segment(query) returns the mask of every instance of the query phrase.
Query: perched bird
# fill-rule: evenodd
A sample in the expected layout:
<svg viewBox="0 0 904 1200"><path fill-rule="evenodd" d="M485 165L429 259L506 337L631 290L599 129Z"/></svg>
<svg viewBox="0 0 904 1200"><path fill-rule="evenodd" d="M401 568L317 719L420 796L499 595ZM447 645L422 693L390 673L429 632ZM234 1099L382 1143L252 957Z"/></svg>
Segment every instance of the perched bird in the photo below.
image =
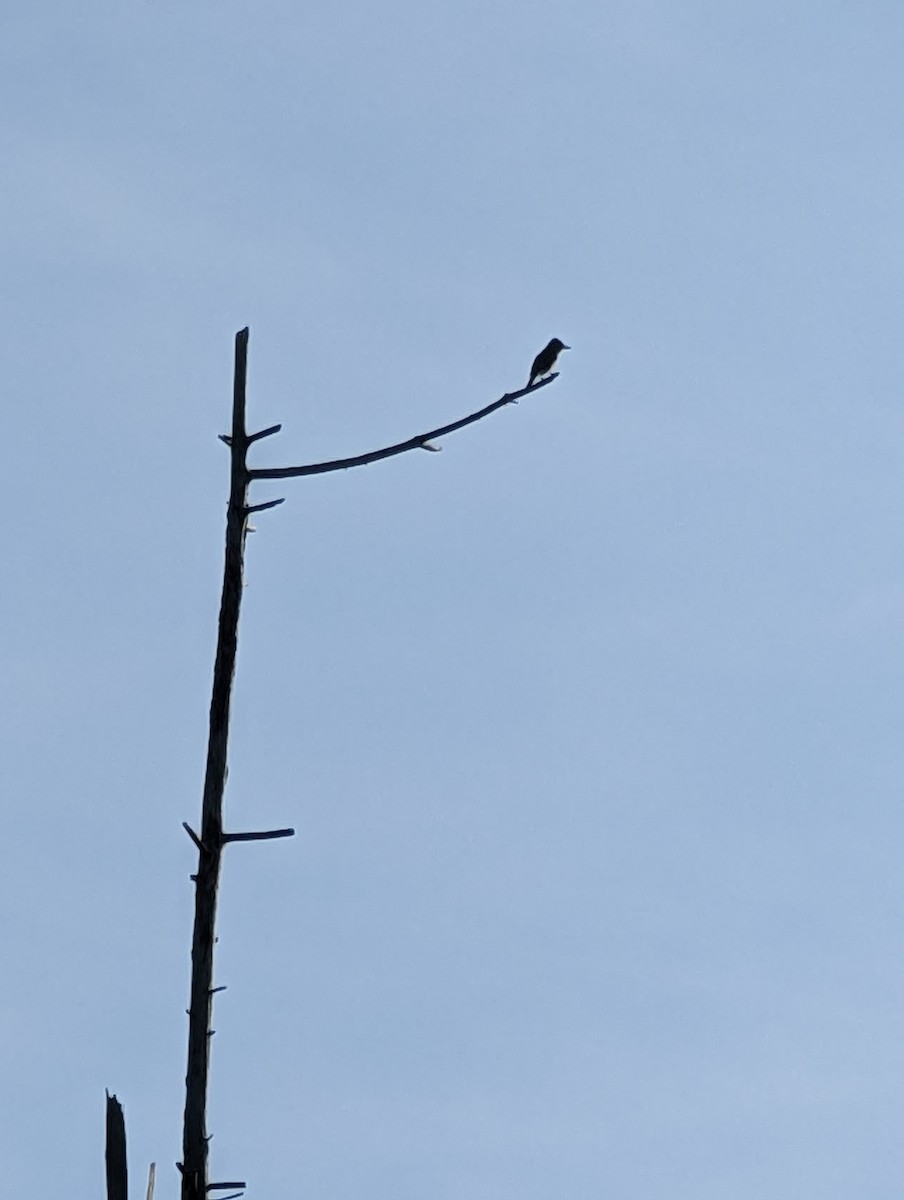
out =
<svg viewBox="0 0 904 1200"><path fill-rule="evenodd" d="M528 386L530 388L536 379L547 374L552 370L560 351L571 349L558 338L553 338L541 352L535 358L532 365Z"/></svg>

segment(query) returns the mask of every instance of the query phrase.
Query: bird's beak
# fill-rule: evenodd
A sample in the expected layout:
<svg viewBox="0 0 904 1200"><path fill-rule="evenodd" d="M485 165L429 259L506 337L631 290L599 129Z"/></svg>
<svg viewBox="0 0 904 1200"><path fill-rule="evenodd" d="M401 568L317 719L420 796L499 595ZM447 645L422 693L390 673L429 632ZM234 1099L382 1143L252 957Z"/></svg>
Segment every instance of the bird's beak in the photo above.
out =
<svg viewBox="0 0 904 1200"><path fill-rule="evenodd" d="M563 344L562 349L566 350L570 350L571 348L572 347Z"/></svg>

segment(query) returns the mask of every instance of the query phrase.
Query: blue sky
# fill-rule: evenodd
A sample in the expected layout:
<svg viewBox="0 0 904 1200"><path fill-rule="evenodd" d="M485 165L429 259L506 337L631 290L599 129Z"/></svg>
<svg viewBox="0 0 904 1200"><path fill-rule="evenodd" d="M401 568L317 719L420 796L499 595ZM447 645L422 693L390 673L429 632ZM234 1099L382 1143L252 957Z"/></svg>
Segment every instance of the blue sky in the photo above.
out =
<svg viewBox="0 0 904 1200"><path fill-rule="evenodd" d="M2 616L5 821L2 1054L5 1192L101 1193L104 1086L125 1101L135 1193L154 1158L160 1197L177 1195L194 854L180 823L198 821L222 556L233 335L250 325L249 424L285 427L253 452L259 466L359 453L454 419L525 383L532 356L555 334L574 347L552 387L444 441L442 455L413 454L349 473L256 487L255 500L287 496L249 539L226 810L230 828L295 825L294 841L228 849L222 888L210 1123L213 1178L247 1178L250 1196L391 1200L897 1199L902 1175L901 821L904 534L901 521L904 12L892 3L709 2L407 4L37 3L4 15L1 54L5 529Z"/></svg>

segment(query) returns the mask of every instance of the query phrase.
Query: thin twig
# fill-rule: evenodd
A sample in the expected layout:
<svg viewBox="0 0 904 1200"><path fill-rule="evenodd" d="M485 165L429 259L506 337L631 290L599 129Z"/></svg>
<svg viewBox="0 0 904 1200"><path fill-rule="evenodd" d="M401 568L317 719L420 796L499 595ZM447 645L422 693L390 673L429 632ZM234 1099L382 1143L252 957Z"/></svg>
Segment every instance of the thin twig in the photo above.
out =
<svg viewBox="0 0 904 1200"><path fill-rule="evenodd" d="M282 424L277 424L258 431L247 436L247 441L248 445L279 432L282 428Z"/></svg>
<svg viewBox="0 0 904 1200"><path fill-rule="evenodd" d="M246 514L263 511L275 507L284 503L284 497L270 501L251 505L247 505L244 510Z"/></svg>
<svg viewBox="0 0 904 1200"><path fill-rule="evenodd" d="M320 474L364 465L411 450L429 448L426 443L458 430L487 416L505 405L517 402L519 398L537 391L554 381L559 373L554 373L530 386L504 396L482 409L459 420L416 436L408 440L385 448L349 458L285 468L251 468L248 473L250 479L276 479Z"/></svg>
<svg viewBox="0 0 904 1200"><path fill-rule="evenodd" d="M183 827L197 848L202 853L207 853L207 849L201 840L187 822L182 822Z"/></svg>

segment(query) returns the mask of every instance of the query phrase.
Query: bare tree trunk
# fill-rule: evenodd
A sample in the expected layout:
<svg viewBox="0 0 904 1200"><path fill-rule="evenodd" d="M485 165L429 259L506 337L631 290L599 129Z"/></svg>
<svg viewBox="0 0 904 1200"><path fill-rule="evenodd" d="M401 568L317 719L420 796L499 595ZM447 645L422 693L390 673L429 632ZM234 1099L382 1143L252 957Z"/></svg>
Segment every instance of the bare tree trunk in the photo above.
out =
<svg viewBox="0 0 904 1200"><path fill-rule="evenodd" d="M192 949L192 969L187 1070L183 1134L182 1200L208 1200L208 1138L206 1121L213 986L213 959L217 894L223 844L222 802L227 774L227 747L232 683L235 669L238 624L243 586L243 561L249 477L246 461L248 443L245 418L248 328L236 334L232 431L229 441L231 452L231 487L227 517L225 561L209 725L209 736L200 840L193 835L199 850Z"/></svg>
<svg viewBox="0 0 904 1200"><path fill-rule="evenodd" d="M105 1153L107 1200L128 1200L128 1187L126 1138L123 1109L116 1097L106 1092L106 1146Z"/></svg>

